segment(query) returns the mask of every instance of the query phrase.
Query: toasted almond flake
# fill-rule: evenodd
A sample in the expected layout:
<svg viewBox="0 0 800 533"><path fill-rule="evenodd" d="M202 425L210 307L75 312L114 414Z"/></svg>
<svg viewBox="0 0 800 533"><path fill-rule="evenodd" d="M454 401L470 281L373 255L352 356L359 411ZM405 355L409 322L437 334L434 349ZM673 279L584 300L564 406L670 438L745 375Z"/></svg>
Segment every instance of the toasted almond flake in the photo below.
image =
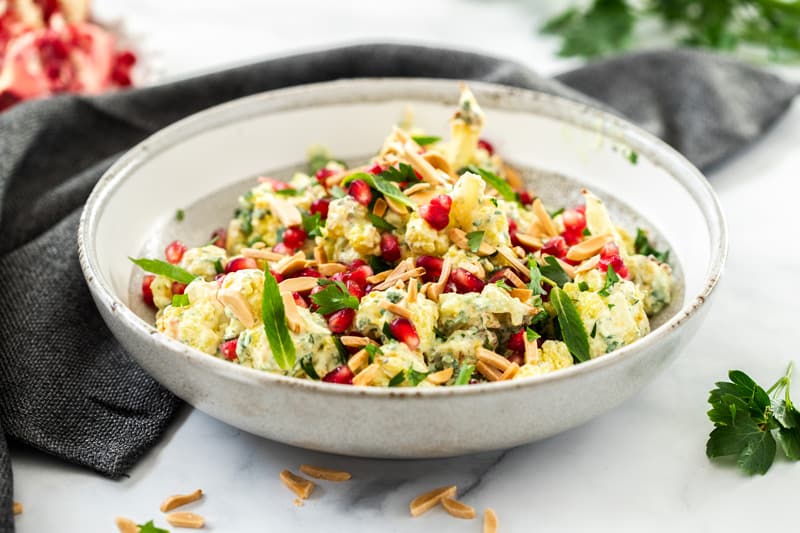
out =
<svg viewBox="0 0 800 533"><path fill-rule="evenodd" d="M525 288L528 286L511 270L504 270L503 273L504 278L508 280L514 287L519 288Z"/></svg>
<svg viewBox="0 0 800 533"><path fill-rule="evenodd" d="M450 277L452 269L452 261L448 258L444 258L440 275L438 281L428 288L428 297L437 303L439 298L442 293Z"/></svg>
<svg viewBox="0 0 800 533"><path fill-rule="evenodd" d="M437 194L436 190L432 188L424 191L418 192L413 195L409 197L418 207L428 204Z"/></svg>
<svg viewBox="0 0 800 533"><path fill-rule="evenodd" d="M410 506L410 512L413 517L417 517L433 508L441 502L443 498L449 498L455 496L457 488L455 485L451 486L440 487L429 491L418 496L411 501Z"/></svg>
<svg viewBox="0 0 800 533"><path fill-rule="evenodd" d="M452 516L463 519L474 519L476 514L474 508L470 506L452 498L443 498L441 501L442 507Z"/></svg>
<svg viewBox="0 0 800 533"><path fill-rule="evenodd" d="M190 512L175 512L166 515L167 522L174 527L199 529L204 527L205 523L204 517L198 514Z"/></svg>
<svg viewBox="0 0 800 533"><path fill-rule="evenodd" d="M388 208L388 205L386 201L382 196L375 201L372 212L375 215L382 218L385 215Z"/></svg>
<svg viewBox="0 0 800 533"><path fill-rule="evenodd" d="M502 377L501 373L493 367L488 365L482 361L478 361L475 366L476 370L486 378L490 381L500 381Z"/></svg>
<svg viewBox="0 0 800 533"><path fill-rule="evenodd" d="M193 492L186 494L178 494L167 497L162 503L160 507L160 512L167 512L179 507L198 500L202 497L203 493L201 489L198 489Z"/></svg>
<svg viewBox="0 0 800 533"><path fill-rule="evenodd" d="M350 369L354 374L358 372L361 368L368 364L369 360L369 353L365 349L361 349L350 357L347 364Z"/></svg>
<svg viewBox="0 0 800 533"><path fill-rule="evenodd" d="M280 474L280 478L284 485L295 493L299 497L304 500L309 498L315 487L315 484L309 480L295 474L288 470L283 470Z"/></svg>
<svg viewBox="0 0 800 533"><path fill-rule="evenodd" d="M571 265L560 259L556 258L559 264L567 275L572 279L574 279L576 274L574 266Z"/></svg>
<svg viewBox="0 0 800 533"><path fill-rule="evenodd" d="M306 267L307 263L303 252L298 252L292 256L285 256L274 265L275 272L284 275L284 274L288 275Z"/></svg>
<svg viewBox="0 0 800 533"><path fill-rule="evenodd" d="M263 259L269 261L278 261L283 259L288 256L281 254L264 249L256 248L242 248L240 252L242 256L248 257L256 259Z"/></svg>
<svg viewBox="0 0 800 533"><path fill-rule="evenodd" d="M393 272L387 270L374 275L367 278L368 283L374 284L379 283L385 280Z"/></svg>
<svg viewBox="0 0 800 533"><path fill-rule="evenodd" d="M320 263L317 267L318 270L323 276L328 277L332 276L335 274L343 272L347 270L347 266L339 263Z"/></svg>
<svg viewBox="0 0 800 533"><path fill-rule="evenodd" d="M259 241L252 244L252 248L259 249L261 249L266 248L266 243L263 242L263 241Z"/></svg>
<svg viewBox="0 0 800 533"><path fill-rule="evenodd" d="M409 281L407 292L407 303L415 303L417 298L418 290L418 283L416 279Z"/></svg>
<svg viewBox="0 0 800 533"><path fill-rule="evenodd" d="M236 318L247 328L252 328L255 324L255 320L248 304L244 297L236 290L225 288L220 288L217 292L217 298L220 303L229 308Z"/></svg>
<svg viewBox="0 0 800 533"><path fill-rule="evenodd" d="M327 256L324 249L323 245L318 245L314 247L313 254L315 260L320 267L324 264L327 264Z"/></svg>
<svg viewBox="0 0 800 533"><path fill-rule="evenodd" d="M539 351L538 344L536 340L528 340L526 334L524 338L525 342L525 351L524 356L526 364L534 364L538 363L540 359L539 355Z"/></svg>
<svg viewBox="0 0 800 533"><path fill-rule="evenodd" d="M373 340L367 337L344 335L340 337L340 340L344 346L349 347L356 347L360 348L364 347L369 344L377 344Z"/></svg>
<svg viewBox="0 0 800 533"><path fill-rule="evenodd" d="M575 268L576 274L592 270L597 266L600 260L600 256L597 255L583 262Z"/></svg>
<svg viewBox="0 0 800 533"><path fill-rule="evenodd" d="M120 533L138 533L139 529L138 525L132 520L128 518L124 517L115 517L115 523ZM16 506L13 514L19 514L16 510Z"/></svg>
<svg viewBox="0 0 800 533"><path fill-rule="evenodd" d="M511 364L508 359L490 350L481 347L477 349L476 354L478 360L490 365L504 372Z"/></svg>
<svg viewBox="0 0 800 533"><path fill-rule="evenodd" d="M311 477L328 481L337 482L350 480L352 476L349 472L336 470L307 464L302 464L300 467L300 471Z"/></svg>
<svg viewBox="0 0 800 533"><path fill-rule="evenodd" d="M513 379L514 376L519 372L520 368L516 362L512 362L509 366L503 373L501 377L501 381Z"/></svg>
<svg viewBox="0 0 800 533"><path fill-rule="evenodd" d="M573 261L582 261L598 254L602 249L605 244L614 238L610 235L606 234L591 237L569 248L566 257Z"/></svg>
<svg viewBox="0 0 800 533"><path fill-rule="evenodd" d="M294 226L302 224L302 216L298 208L290 202L281 198L276 197L272 197L269 202L272 211L280 221L283 226L288 227Z"/></svg>
<svg viewBox="0 0 800 533"><path fill-rule="evenodd" d="M408 214L408 210L406 206L389 197L385 197L386 202L389 209L398 214L404 216Z"/></svg>
<svg viewBox="0 0 800 533"><path fill-rule="evenodd" d="M406 196L411 196L420 192L425 191L433 189L430 184L426 182L420 182L409 187L403 191Z"/></svg>
<svg viewBox="0 0 800 533"><path fill-rule="evenodd" d="M380 307L396 315L407 319L411 319L411 315L409 311L403 307L395 303L390 302L385 300L380 302Z"/></svg>
<svg viewBox="0 0 800 533"><path fill-rule="evenodd" d="M448 175L451 181L455 181L457 177L453 171L449 161L439 153L434 151L427 151L422 156L423 159L429 163L432 167L441 171Z"/></svg>
<svg viewBox="0 0 800 533"><path fill-rule="evenodd" d="M365 386L371 383L377 376L380 371L380 365L377 363L372 363L359 373L353 378L353 385L361 386Z"/></svg>
<svg viewBox="0 0 800 533"><path fill-rule="evenodd" d="M441 385L445 383L452 377L453 371L453 367L449 367L442 370L428 375L426 379L429 382L435 385Z"/></svg>
<svg viewBox="0 0 800 533"><path fill-rule="evenodd" d="M531 297L533 293L530 289L519 288L515 288L511 290L510 295L524 303L526 303Z"/></svg>
<svg viewBox="0 0 800 533"><path fill-rule="evenodd" d="M497 533L498 525L498 519L496 513L491 508L487 508L484 513L483 533Z"/></svg>
<svg viewBox="0 0 800 533"><path fill-rule="evenodd" d="M404 152L404 156L409 162L417 173L421 176L423 180L434 186L438 186L448 182L441 179L435 167L427 161L418 153L419 147L415 147L410 143L406 143Z"/></svg>
<svg viewBox="0 0 800 533"><path fill-rule="evenodd" d="M520 246L517 246L513 247L513 250L520 259L526 258L528 254L524 248Z"/></svg>
<svg viewBox="0 0 800 533"><path fill-rule="evenodd" d="M295 292L306 292L310 291L316 287L318 283L318 279L310 276L303 277L291 278L281 281L278 285L280 291Z"/></svg>
<svg viewBox="0 0 800 533"><path fill-rule="evenodd" d="M525 185L518 171L509 165L504 163L502 166L504 176L509 185L516 190L521 190L525 188Z"/></svg>
<svg viewBox="0 0 800 533"><path fill-rule="evenodd" d="M284 305L286 321L290 330L295 333L299 333L304 327L305 323L298 310L297 304L292 293L283 291L279 291Z"/></svg>
<svg viewBox="0 0 800 533"><path fill-rule="evenodd" d="M422 267L418 267L413 269L405 271L393 277L393 275L388 276L383 282L373 287L373 291L378 290L384 290L392 286L398 282L404 282L409 279L413 278L417 278L425 274L425 269Z"/></svg>
<svg viewBox="0 0 800 533"><path fill-rule="evenodd" d="M523 279L529 279L529 270L519 259L513 251L508 246L500 246L497 251L509 264L513 268L518 272Z"/></svg>
<svg viewBox="0 0 800 533"><path fill-rule="evenodd" d="M542 241L536 237L526 234L517 232L516 236L519 241L524 245L532 248L541 249L543 245Z"/></svg>
<svg viewBox="0 0 800 533"><path fill-rule="evenodd" d="M545 233L549 236L553 237L559 235L553 221L549 214L546 210L540 198L535 198L533 204L533 211Z"/></svg>

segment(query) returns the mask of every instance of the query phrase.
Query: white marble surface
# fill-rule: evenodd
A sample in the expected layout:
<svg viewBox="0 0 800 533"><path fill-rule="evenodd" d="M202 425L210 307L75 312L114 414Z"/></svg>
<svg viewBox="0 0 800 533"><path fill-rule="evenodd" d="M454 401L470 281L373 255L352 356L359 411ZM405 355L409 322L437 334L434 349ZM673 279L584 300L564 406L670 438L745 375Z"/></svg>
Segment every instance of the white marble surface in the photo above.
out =
<svg viewBox="0 0 800 533"><path fill-rule="evenodd" d="M239 533L277 531L481 531L480 523L455 520L438 509L414 520L407 512L409 499L429 487L454 483L460 487L463 500L481 510L490 505L499 513L501 531L726 531L797 529L796 503L800 466L778 459L766 477L745 478L733 467L709 463L703 451L710 425L705 415L707 391L732 368L742 368L764 383L775 381L791 358L800 363L796 343L798 284L789 281L800 268L798 251L777 243L794 228L800 184L797 178L800 165L800 101L793 108L764 139L709 176L728 215L731 241L729 262L713 308L702 330L672 368L625 405L582 427L547 440L507 451L453 459L411 462L364 460L307 452L251 436L186 407L160 444L122 481L112 481L28 449L12 449L16 499L25 503L25 513L16 519L19 533L114 531L113 516L122 515L167 526L157 506L166 494L202 487L208 496L190 508L208 517L208 530ZM536 36L534 29L541 17L530 2L408 1L399 6L375 1L351 2L299 1L280 6L254 0L236 3L203 1L97 0L97 10L105 20L125 16L127 31L140 37L144 49L158 56L151 64L155 79L175 77L217 66L333 43L386 39L447 44L512 56L543 72L554 73L573 64L553 57L554 43ZM352 471L355 479L345 484L322 483L309 501L299 509L277 475L284 468L295 469L304 461ZM800 70L788 70L788 74L800 80Z"/></svg>

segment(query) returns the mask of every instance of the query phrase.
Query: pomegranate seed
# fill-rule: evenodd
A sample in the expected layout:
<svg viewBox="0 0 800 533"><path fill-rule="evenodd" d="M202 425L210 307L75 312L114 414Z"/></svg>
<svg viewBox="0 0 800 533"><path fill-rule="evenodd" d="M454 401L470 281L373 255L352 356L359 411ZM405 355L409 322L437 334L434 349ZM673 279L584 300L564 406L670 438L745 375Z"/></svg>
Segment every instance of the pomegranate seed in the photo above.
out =
<svg viewBox="0 0 800 533"><path fill-rule="evenodd" d="M330 200L326 198L321 198L313 201L311 205L309 210L312 215L318 213L319 213L322 220L327 220Z"/></svg>
<svg viewBox="0 0 800 533"><path fill-rule="evenodd" d="M354 281L360 285L365 287L367 283L367 278L373 276L373 269L369 265L361 264L354 268L351 264L351 272L346 273L345 277L347 280Z"/></svg>
<svg viewBox="0 0 800 533"><path fill-rule="evenodd" d="M294 255L294 249L289 247L283 242L278 242L272 249L273 252L285 255Z"/></svg>
<svg viewBox="0 0 800 533"><path fill-rule="evenodd" d="M372 199L372 191L369 185L365 181L357 179L350 183L348 190L348 194L353 197L356 201L362 205L367 206L369 205Z"/></svg>
<svg viewBox="0 0 800 533"><path fill-rule="evenodd" d="M505 272L510 271L510 269L505 267L498 270L491 275L489 279L489 283L496 283L501 280L506 279L505 276Z"/></svg>
<svg viewBox="0 0 800 533"><path fill-rule="evenodd" d="M302 247L307 237L306 232L299 226L293 226L285 229L283 236L283 242L287 247L295 249Z"/></svg>
<svg viewBox="0 0 800 533"><path fill-rule="evenodd" d="M353 321L356 312L350 308L345 308L332 313L328 318L328 325L330 330L334 333L343 333L349 329Z"/></svg>
<svg viewBox="0 0 800 533"><path fill-rule="evenodd" d="M173 295L180 295L184 294L187 285L182 283L177 282L173 282L171 287L171 291Z"/></svg>
<svg viewBox="0 0 800 533"><path fill-rule="evenodd" d="M557 236L550 239L546 242L541 250L543 254L547 254L552 255L558 258L562 258L566 255L567 251L567 244L565 238L560 236Z"/></svg>
<svg viewBox="0 0 800 533"><path fill-rule="evenodd" d="M585 204L581 204L575 208L575 211L577 211L584 215L585 216L586 209L586 205Z"/></svg>
<svg viewBox="0 0 800 533"><path fill-rule="evenodd" d="M248 257L239 256L231 259L227 264L225 268L225 273L227 274L241 270L248 269L258 269L257 263L255 259Z"/></svg>
<svg viewBox="0 0 800 533"><path fill-rule="evenodd" d="M304 268L299 271L291 277L308 277L321 278L322 274L318 270L311 268Z"/></svg>
<svg viewBox="0 0 800 533"><path fill-rule="evenodd" d="M284 279L283 275L272 270L270 270L270 272L276 280L276 282L280 283L280 282L284 280Z"/></svg>
<svg viewBox="0 0 800 533"><path fill-rule="evenodd" d="M151 286L156 276L153 275L145 275L142 281L141 289L143 301L147 304L153 307L154 303L153 293Z"/></svg>
<svg viewBox="0 0 800 533"><path fill-rule="evenodd" d="M413 324L407 318L397 318L390 323L390 331L393 337L399 341L404 343L413 350L419 346L419 337Z"/></svg>
<svg viewBox="0 0 800 533"><path fill-rule="evenodd" d="M423 205L419 210L420 216L435 230L440 231L446 228L449 223L449 215L452 203L452 199L446 195L440 195L433 198L427 205Z"/></svg>
<svg viewBox="0 0 800 533"><path fill-rule="evenodd" d="M384 170L382 166L378 164L374 164L369 170L367 170L368 173L376 175L379 174Z"/></svg>
<svg viewBox="0 0 800 533"><path fill-rule="evenodd" d="M629 271L619 254L619 248L615 243L609 242L602 248L600 255L600 259L598 262L597 268L604 272L608 270L609 265L613 268L617 275L625 279L629 279Z"/></svg>
<svg viewBox="0 0 800 533"><path fill-rule="evenodd" d="M517 223L513 219L509 219L508 224L509 222L509 234L512 246L522 246L522 244L519 240L517 236Z"/></svg>
<svg viewBox="0 0 800 533"><path fill-rule="evenodd" d="M354 374L347 365L341 365L328 372L322 379L323 382L334 383L346 385L352 385Z"/></svg>
<svg viewBox="0 0 800 533"><path fill-rule="evenodd" d="M321 168L316 172L315 176L319 183L325 185L326 183L326 179L331 176L335 174L335 171L327 168Z"/></svg>
<svg viewBox="0 0 800 533"><path fill-rule="evenodd" d="M483 149L487 151L488 152L490 156L495 154L495 150L492 144L488 141L484 139L479 139L478 142L478 147Z"/></svg>
<svg viewBox="0 0 800 533"><path fill-rule="evenodd" d="M521 204L526 205L530 205L532 204L534 199L532 195L527 190L523 190L518 192L518 198Z"/></svg>
<svg viewBox="0 0 800 533"><path fill-rule="evenodd" d="M319 308L318 304L315 303L311 297L312 296L320 292L326 288L320 285L318 285L313 288L309 294L309 301L310 303L309 308L311 311L315 311Z"/></svg>
<svg viewBox="0 0 800 533"><path fill-rule="evenodd" d="M238 343L238 339L235 338L224 342L220 345L220 351L224 358L230 361L237 361L238 357L236 352Z"/></svg>
<svg viewBox="0 0 800 533"><path fill-rule="evenodd" d="M185 245L181 242L179 240L175 240L168 245L165 250L165 256L168 262L174 264L178 264L181 260L183 256L187 249Z"/></svg>
<svg viewBox="0 0 800 533"><path fill-rule="evenodd" d="M380 246L381 252L381 256L386 262L393 263L399 260L401 256L401 252L398 238L394 235L390 233L384 233L381 237Z"/></svg>
<svg viewBox="0 0 800 533"><path fill-rule="evenodd" d="M452 281L458 293L481 292L485 286L485 282L470 272L464 269L459 268L454 270L453 270L450 276L450 281Z"/></svg>
<svg viewBox="0 0 800 533"><path fill-rule="evenodd" d="M308 308L308 304L302 295L294 291L293 296L293 297L297 305L304 308Z"/></svg>
<svg viewBox="0 0 800 533"><path fill-rule="evenodd" d="M511 336L508 342L507 348L512 351L517 353L524 352L525 348L525 330L520 330Z"/></svg>
<svg viewBox="0 0 800 533"><path fill-rule="evenodd" d="M416 260L416 266L424 268L426 272L423 276L423 280L426 282L436 282L440 277L443 265L443 259L431 256L419 256Z"/></svg>
<svg viewBox="0 0 800 533"><path fill-rule="evenodd" d="M226 249L226 242L227 236L225 228L216 228L211 234L211 239L213 240L212 244L220 248Z"/></svg>
<svg viewBox="0 0 800 533"><path fill-rule="evenodd" d="M570 232L581 233L586 227L586 221L585 214L580 211L572 209L563 211L562 215L562 219L566 232Z"/></svg>
<svg viewBox="0 0 800 533"><path fill-rule="evenodd" d="M362 285L352 280L346 280L345 284L350 294L354 296L360 300L365 296L366 292L366 285Z"/></svg>

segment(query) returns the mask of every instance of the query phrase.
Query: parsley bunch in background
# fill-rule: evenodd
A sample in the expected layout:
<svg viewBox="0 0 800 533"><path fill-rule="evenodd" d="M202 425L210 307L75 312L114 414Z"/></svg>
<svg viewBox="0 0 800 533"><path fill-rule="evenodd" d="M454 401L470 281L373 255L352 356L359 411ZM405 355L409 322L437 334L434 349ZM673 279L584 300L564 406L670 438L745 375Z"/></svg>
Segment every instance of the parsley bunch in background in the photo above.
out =
<svg viewBox="0 0 800 533"><path fill-rule="evenodd" d="M650 20L659 22L670 36L674 36L683 45L704 47L731 51L743 45L765 50L773 60L800 60L800 0L592 0L587 7L572 7L550 19L540 30L544 33L560 36L563 40L559 55L590 57L606 55L628 49L633 45L635 27Z"/></svg>
<svg viewBox="0 0 800 533"><path fill-rule="evenodd" d="M787 458L793 461L800 461L800 414L790 399L790 390L792 365L790 364L785 375L766 391L743 372L736 370L729 371L729 382L718 382L711 392L708 400L712 408L707 413L715 428L710 434L706 449L709 458L729 456L736 456L740 469L749 475L766 473L774 461L778 442Z"/></svg>

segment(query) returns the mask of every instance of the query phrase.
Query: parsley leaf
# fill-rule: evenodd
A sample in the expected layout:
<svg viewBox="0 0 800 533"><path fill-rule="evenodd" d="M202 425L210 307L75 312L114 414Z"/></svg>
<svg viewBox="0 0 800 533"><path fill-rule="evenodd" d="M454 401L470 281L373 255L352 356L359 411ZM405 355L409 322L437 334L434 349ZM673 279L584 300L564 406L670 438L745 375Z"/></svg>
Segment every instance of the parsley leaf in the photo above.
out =
<svg viewBox="0 0 800 533"><path fill-rule="evenodd" d="M390 379L388 385L390 387L396 387L402 384L405 380L405 373L402 369Z"/></svg>
<svg viewBox="0 0 800 533"><path fill-rule="evenodd" d="M339 357L339 364L347 364L350 355L338 336L333 336L334 343L336 347Z"/></svg>
<svg viewBox="0 0 800 533"><path fill-rule="evenodd" d="M332 154L326 147L319 145L315 145L308 148L308 163L310 175L314 175L321 169L325 167L332 158Z"/></svg>
<svg viewBox="0 0 800 533"><path fill-rule="evenodd" d="M175 219L179 222L183 221L185 217L185 213L183 209L177 209L175 216Z"/></svg>
<svg viewBox="0 0 800 533"><path fill-rule="evenodd" d="M391 166L380 172L379 176L387 181L398 182L398 183L403 182L415 183L420 181L415 172L412 166L406 163L399 163L398 167Z"/></svg>
<svg viewBox="0 0 800 533"><path fill-rule="evenodd" d="M170 279L187 285L198 277L179 267L170 263L156 259L148 259L144 258L136 259L129 257L132 262L144 270L148 272L166 277Z"/></svg>
<svg viewBox="0 0 800 533"><path fill-rule="evenodd" d="M570 352L578 362L583 362L590 359L590 355L588 338L585 327L575 306L567 294L563 290L558 287L553 287L550 293L550 300L557 314L558 323L560 328L562 337Z"/></svg>
<svg viewBox="0 0 800 533"><path fill-rule="evenodd" d="M669 249L662 252L657 250L650 244L647 232L641 228L637 228L637 232L634 244L634 248L637 254L655 257L658 261L667 262L669 257Z"/></svg>
<svg viewBox="0 0 800 533"><path fill-rule="evenodd" d="M294 366L296 359L296 350L287 326L284 306L277 281L266 266L264 272L264 286L262 300L262 316L264 329L271 351L276 362L281 369L288 370Z"/></svg>
<svg viewBox="0 0 800 533"><path fill-rule="evenodd" d="M573 8L550 20L541 29L542 33L560 35L563 40L559 55L564 56L590 56L605 55L624 48L629 42L635 21L633 10L626 0L595 0L587 10L583 11Z"/></svg>
<svg viewBox="0 0 800 533"><path fill-rule="evenodd" d="M301 191L290 187L282 189L276 190L275 189L274 194L281 196L298 196L303 193Z"/></svg>
<svg viewBox="0 0 800 533"><path fill-rule="evenodd" d="M475 366L470 364L466 364L460 366L458 375L457 376L454 385L465 385L469 384L469 382L475 370Z"/></svg>
<svg viewBox="0 0 800 533"><path fill-rule="evenodd" d="M606 297L610 295L610 288L616 283L620 281L619 277L616 273L612 265L610 263L607 267L607 269L604 287L597 293L600 295Z"/></svg>
<svg viewBox="0 0 800 533"><path fill-rule="evenodd" d="M224 272L224 268L222 264L222 262L220 258L216 258L214 262L215 271L217 274L221 274Z"/></svg>
<svg viewBox="0 0 800 533"><path fill-rule="evenodd" d="M474 231L466 234L467 239L469 248L472 253L477 253L482 243L484 237L485 231Z"/></svg>
<svg viewBox="0 0 800 533"><path fill-rule="evenodd" d="M313 380L319 380L320 378L315 369L313 365L312 356L309 352L300 359L300 365L302 369L309 378Z"/></svg>
<svg viewBox="0 0 800 533"><path fill-rule="evenodd" d="M165 529L159 528L155 526L152 520L144 524L138 525L139 529L139 533L169 533L169 531Z"/></svg>
<svg viewBox="0 0 800 533"><path fill-rule="evenodd" d="M174 307L184 307L190 304L189 298L187 294L173 294L171 304Z"/></svg>
<svg viewBox="0 0 800 533"><path fill-rule="evenodd" d="M380 229L387 231L392 231L396 229L395 227L384 219L370 212L368 214L368 218L370 222L375 228Z"/></svg>
<svg viewBox="0 0 800 533"><path fill-rule="evenodd" d="M376 355L383 355L382 351L377 345L370 343L365 346L365 351L367 351L369 358L369 362L372 363Z"/></svg>
<svg viewBox="0 0 800 533"><path fill-rule="evenodd" d="M320 279L318 284L325 288L319 292L311 295L311 300L319 306L317 312L322 315L328 315L342 309L349 308L357 310L359 306L359 299L350 294L345 285L340 281L336 280Z"/></svg>
<svg viewBox="0 0 800 533"><path fill-rule="evenodd" d="M569 275L565 272L556 258L552 256L545 256L544 259L546 264L539 267L541 275L556 283L558 287L563 287L563 285L571 281Z"/></svg>
<svg viewBox="0 0 800 533"><path fill-rule="evenodd" d="M526 338L528 342L532 342L540 338L541 336L540 334L529 327L527 328L526 329Z"/></svg>
<svg viewBox="0 0 800 533"><path fill-rule="evenodd" d="M533 295L541 295L546 293L542 287L542 275L535 259L530 255L528 259L529 274L530 280L527 287L532 291Z"/></svg>
<svg viewBox="0 0 800 533"><path fill-rule="evenodd" d="M504 277L495 283L497 286L509 292L510 292L514 289L510 286L509 286Z"/></svg>
<svg viewBox="0 0 800 533"><path fill-rule="evenodd" d="M441 141L441 137L435 136L412 136L412 139L420 146L424 146L436 143Z"/></svg>
<svg viewBox="0 0 800 533"><path fill-rule="evenodd" d="M385 337L390 341L392 340L396 340L393 334L392 335L390 324L387 322L385 322L382 328L382 332Z"/></svg>
<svg viewBox="0 0 800 533"><path fill-rule="evenodd" d="M322 236L321 228L324 224L321 218L321 213L307 214L301 211L302 226L308 237Z"/></svg>
<svg viewBox="0 0 800 533"><path fill-rule="evenodd" d="M382 177L383 173L380 175L375 175L361 172L349 175L342 181L341 185L344 186L357 179L366 182L372 188L376 190L385 196L399 203L408 207L413 210L417 208L416 204L402 192L396 184Z"/></svg>
<svg viewBox="0 0 800 533"><path fill-rule="evenodd" d="M428 375L428 372L421 372L414 370L413 366L409 366L406 372L406 377L409 382L412 386L416 386L424 380L425 380Z"/></svg>
<svg viewBox="0 0 800 533"><path fill-rule="evenodd" d="M474 165L470 165L465 168L466 170L478 175L489 185L495 189L501 196L504 200L512 202L517 202L518 198L516 193L506 180L498 176L492 172Z"/></svg>

